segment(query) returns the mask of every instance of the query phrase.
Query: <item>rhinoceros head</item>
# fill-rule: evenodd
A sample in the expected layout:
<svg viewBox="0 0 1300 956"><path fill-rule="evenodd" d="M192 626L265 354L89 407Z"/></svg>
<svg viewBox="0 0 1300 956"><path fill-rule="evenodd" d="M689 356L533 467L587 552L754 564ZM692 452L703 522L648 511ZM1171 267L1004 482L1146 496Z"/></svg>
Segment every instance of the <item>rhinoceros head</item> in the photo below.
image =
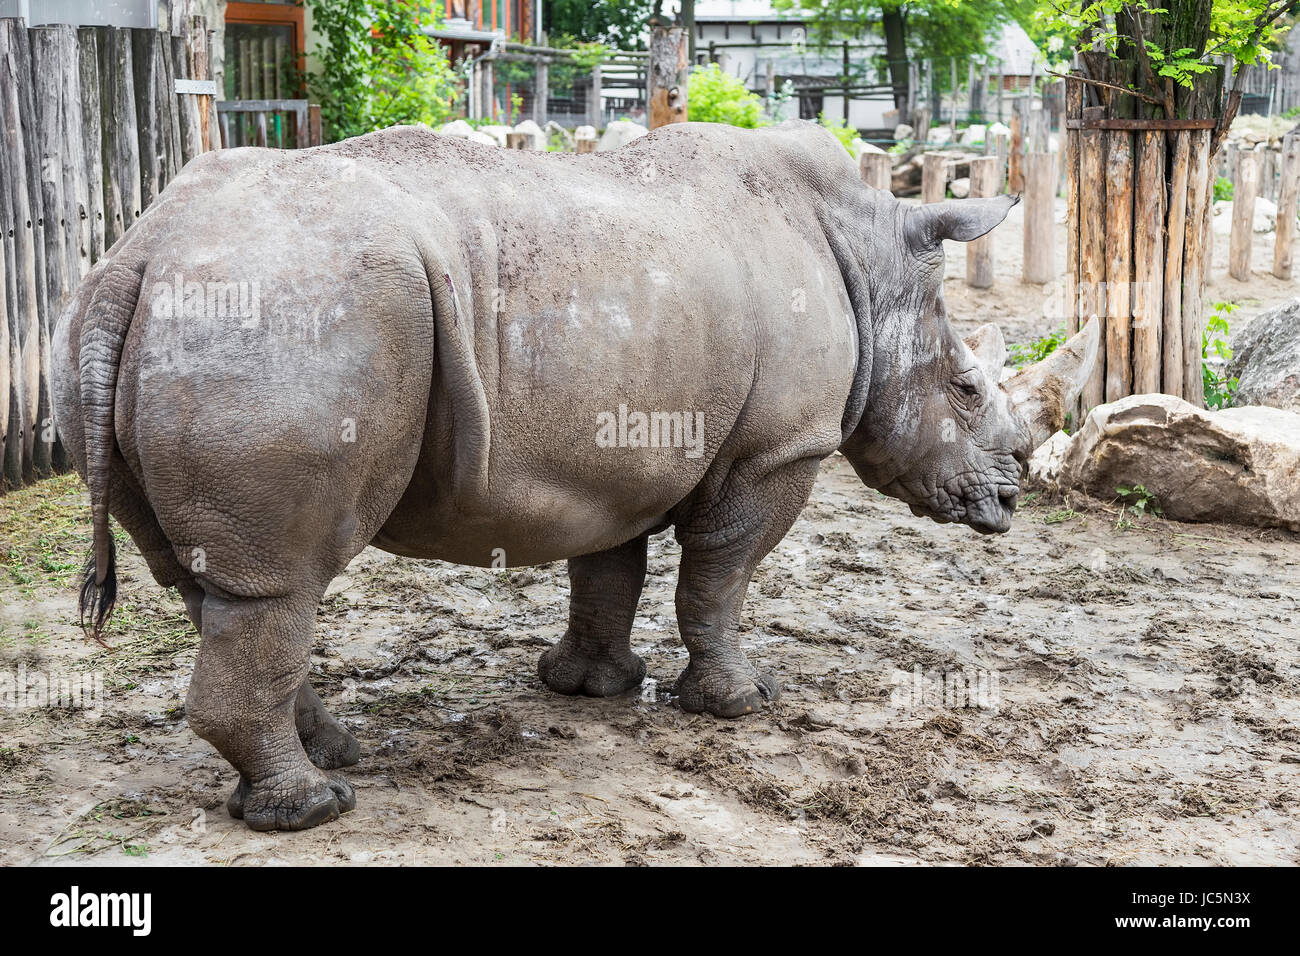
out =
<svg viewBox="0 0 1300 956"><path fill-rule="evenodd" d="M1098 330L1095 319L1043 361L998 384L1007 354L999 328L986 324L964 342L947 320L942 292L944 238L970 242L999 224L1018 199L1004 196L895 208L888 245L876 245L886 263L870 276L873 343L870 383L863 416L840 449L866 484L907 503L914 513L941 522L962 522L985 534L1008 531L1025 465L1034 448L1058 429L1090 373L1097 349Z"/></svg>

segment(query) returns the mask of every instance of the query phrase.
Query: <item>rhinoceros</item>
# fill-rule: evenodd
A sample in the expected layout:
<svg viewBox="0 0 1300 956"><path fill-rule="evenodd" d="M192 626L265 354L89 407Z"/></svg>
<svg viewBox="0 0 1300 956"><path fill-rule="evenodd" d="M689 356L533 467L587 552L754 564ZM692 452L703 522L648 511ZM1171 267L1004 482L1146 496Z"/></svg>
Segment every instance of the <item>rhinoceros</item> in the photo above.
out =
<svg viewBox="0 0 1300 956"><path fill-rule="evenodd" d="M201 639L186 704L188 723L240 773L227 809L255 830L310 828L355 807L355 793L337 769L359 760L359 742L326 710L307 680L315 612L330 581L364 548L478 566L518 566L567 559L571 593L568 628L537 665L544 684L561 694L616 695L641 683L646 667L629 645L651 535L672 527L682 549L675 609L690 661L673 688L682 710L737 718L778 697L779 681L746 660L736 625L754 567L785 535L809 497L821 461L839 450L865 482L922 515L992 533L1008 530L1027 456L1058 426L1085 379L1097 346L1095 322L1000 388L1003 337L990 325L964 343L946 319L942 290L944 239L970 241L994 228L1017 200L1008 196L912 206L866 186L838 141L814 124L794 122L752 132L708 123L668 126L614 152L578 156L502 150L401 127L310 150L229 149L196 158L83 281L53 336L57 428L90 492L94 540L82 592L83 623L97 637L116 599L111 513L133 538L159 585L178 590Z"/></svg>

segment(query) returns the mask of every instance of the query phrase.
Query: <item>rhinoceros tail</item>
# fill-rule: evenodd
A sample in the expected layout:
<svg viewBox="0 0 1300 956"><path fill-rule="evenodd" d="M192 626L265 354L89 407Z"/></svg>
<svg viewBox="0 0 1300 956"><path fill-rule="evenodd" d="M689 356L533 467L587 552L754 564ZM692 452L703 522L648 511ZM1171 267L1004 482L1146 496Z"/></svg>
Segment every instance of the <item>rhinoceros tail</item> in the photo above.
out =
<svg viewBox="0 0 1300 956"><path fill-rule="evenodd" d="M112 460L116 445L114 421L115 395L123 346L139 298L144 270L115 263L102 277L82 320L79 356L79 382L85 446L85 477L92 504L93 551L86 566L80 597L80 617L83 630L102 644L102 633L116 602L115 547L109 524Z"/></svg>

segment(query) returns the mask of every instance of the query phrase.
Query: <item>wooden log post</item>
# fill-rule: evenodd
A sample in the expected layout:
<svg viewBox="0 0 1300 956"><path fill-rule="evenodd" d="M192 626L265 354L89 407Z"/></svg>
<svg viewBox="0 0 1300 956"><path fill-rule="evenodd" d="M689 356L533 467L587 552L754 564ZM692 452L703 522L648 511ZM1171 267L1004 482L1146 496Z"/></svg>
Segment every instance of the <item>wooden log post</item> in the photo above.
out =
<svg viewBox="0 0 1300 956"><path fill-rule="evenodd" d="M132 50L128 33L122 28L98 27L101 104L101 129L103 150L105 194L106 243L110 248L139 217L141 210L141 180L133 76Z"/></svg>
<svg viewBox="0 0 1300 956"><path fill-rule="evenodd" d="M1187 230L1183 254L1182 335L1182 362L1183 398L1198 407L1204 404L1203 362L1201 337L1204 329L1204 286L1206 277L1204 248L1207 239L1212 239L1205 227L1207 213L1210 206L1212 179L1210 175L1209 157L1211 130L1194 130L1190 134L1187 204Z"/></svg>
<svg viewBox="0 0 1300 956"><path fill-rule="evenodd" d="M12 144L6 136L0 143L0 301L4 328L0 333L0 416L0 487L16 488L22 484L22 365L19 338L21 333L16 248L15 240L17 232L10 167L14 161ZM0 124L4 123L9 111L8 103L12 65L7 52L4 33L0 29Z"/></svg>
<svg viewBox="0 0 1300 956"><path fill-rule="evenodd" d="M9 424L18 444L16 469L9 477L12 486L34 479L35 430L40 408L40 372L41 323L44 310L44 270L38 270L38 255L44 258L43 237L40 227L40 201L33 201L40 182L34 182L29 163L38 156L34 143L29 147L28 139L33 133L30 123L23 122L24 93L30 92L30 65L26 55L26 31L21 20L5 19L0 24L0 128L7 130L3 142L7 156L4 183L8 188L12 212L13 256L9 268L14 272L15 294L15 317L11 337L11 359L15 359L10 378L17 385Z"/></svg>
<svg viewBox="0 0 1300 956"><path fill-rule="evenodd" d="M1056 162L1054 154L1046 152L1031 152L1026 155L1024 166L1024 185L1025 207L1024 217L1022 282L1044 284L1055 279L1054 202L1056 187Z"/></svg>
<svg viewBox="0 0 1300 956"><path fill-rule="evenodd" d="M864 151L859 158L859 168L860 174L865 184L874 188L886 191L891 189L892 169L892 159L888 153L875 153Z"/></svg>
<svg viewBox="0 0 1300 956"><path fill-rule="evenodd" d="M1020 194L1024 191L1023 164L1025 129L1025 112L1024 107L1029 101L1025 99L1016 100L1010 120L1010 137L1008 157L1008 191L1012 194Z"/></svg>
<svg viewBox="0 0 1300 956"><path fill-rule="evenodd" d="M966 284L971 288L989 289L994 283L994 241L991 232L966 244ZM998 195L1001 190L1001 172L999 160L994 156L971 159L970 164L970 196L974 198L985 198Z"/></svg>
<svg viewBox="0 0 1300 956"><path fill-rule="evenodd" d="M940 153L925 153L922 158L922 203L931 203L943 201L946 194L948 166L948 158Z"/></svg>
<svg viewBox="0 0 1300 956"><path fill-rule="evenodd" d="M105 215L104 206L100 93L98 65L98 39L95 27L82 27L77 29L78 83L80 92L82 157L86 181L88 231L89 235L89 263L92 267L102 256L105 250Z"/></svg>
<svg viewBox="0 0 1300 956"><path fill-rule="evenodd" d="M995 135L995 145L994 154L999 162L999 176L1001 184L999 192L1005 191L1007 186L1009 167L1010 142L1008 134L1000 133Z"/></svg>
<svg viewBox="0 0 1300 956"><path fill-rule="evenodd" d="M1162 359L1160 340L1163 323L1166 183L1165 176L1165 133L1157 130L1144 130L1135 134L1136 153L1133 210L1133 373L1132 390L1136 395L1160 392Z"/></svg>
<svg viewBox="0 0 1300 956"><path fill-rule="evenodd" d="M1184 395L1183 361L1182 292L1184 247L1187 234L1188 182L1190 167L1192 131L1172 131L1173 146L1170 152L1168 176L1169 185L1166 224L1166 238L1163 283L1161 352L1161 392L1180 397Z"/></svg>
<svg viewBox="0 0 1300 956"><path fill-rule="evenodd" d="M42 235L46 262L43 319L43 324L48 326L48 314L59 312L69 291L66 245L70 239L66 232L68 225L63 193L63 168L61 70L58 61L57 35L52 27L38 27L29 32L32 56L31 82L34 92L35 122L34 137L25 145L36 152L43 226Z"/></svg>
<svg viewBox="0 0 1300 956"><path fill-rule="evenodd" d="M190 19L190 34L189 41L191 78L197 81L208 81L212 79L210 69L210 34L207 28L206 17L193 15ZM216 111L213 105L214 97L209 94L196 94L201 152L209 152L219 141L219 131L216 124ZM490 62L483 65L490 67Z"/></svg>
<svg viewBox="0 0 1300 956"><path fill-rule="evenodd" d="M549 64L546 58L538 57L535 62L534 90L532 116L535 123L541 128L545 128L549 115Z"/></svg>
<svg viewBox="0 0 1300 956"><path fill-rule="evenodd" d="M1106 331L1106 222L1105 215L1107 200L1106 192L1104 132L1096 127L1080 130L1080 182L1088 186L1080 190L1079 282L1078 289L1081 323L1096 316L1101 326L1098 354L1092 373L1081 395L1081 406L1084 413L1105 401ZM1105 112L1103 107L1083 108L1083 122L1100 120Z"/></svg>
<svg viewBox="0 0 1300 956"><path fill-rule="evenodd" d="M202 152L202 141L199 110L199 96L181 93L176 95L176 105L181 144L181 166ZM172 27L171 44L175 80L192 80L192 58L187 16L183 16L174 9L171 23ZM242 76L247 77L247 72L241 72Z"/></svg>
<svg viewBox="0 0 1300 956"><path fill-rule="evenodd" d="M132 51L133 82L132 87L136 117L137 143L141 180L140 202L142 211L150 205L162 190L165 166L160 147L160 130L156 115L157 101L157 73L154 61L161 39L159 31L151 29L129 29Z"/></svg>
<svg viewBox="0 0 1300 956"><path fill-rule="evenodd" d="M1107 130L1105 171L1106 193L1105 223L1106 271L1106 402L1112 402L1132 394L1131 335L1131 288L1133 217L1133 134L1127 130Z"/></svg>
<svg viewBox="0 0 1300 956"><path fill-rule="evenodd" d="M1251 273L1250 266L1254 213L1259 184L1259 155L1252 151L1239 151L1236 158L1231 229L1229 252L1229 275L1239 281L1249 281Z"/></svg>
<svg viewBox="0 0 1300 956"><path fill-rule="evenodd" d="M931 124L931 112L928 106L920 106L915 109L915 120L913 124L913 143L924 145L928 140Z"/></svg>
<svg viewBox="0 0 1300 956"><path fill-rule="evenodd" d="M1062 173L1065 178L1066 224L1067 239L1063 310L1067 335L1073 335L1080 327L1078 284L1080 210L1079 170L1080 134L1078 129L1066 129L1063 124L1061 132L1060 151L1062 155ZM1064 108L1066 119L1079 121L1082 116L1083 84L1077 81L1063 81L1065 88ZM1073 415L1075 424L1079 424L1078 404L1077 400Z"/></svg>
<svg viewBox="0 0 1300 956"><path fill-rule="evenodd" d="M579 136L575 138L575 144L576 152L580 154L591 153L595 152L599 140L594 136Z"/></svg>
<svg viewBox="0 0 1300 956"><path fill-rule="evenodd" d="M532 138L530 134L524 133L518 133L513 131L506 134L506 148L514 150L528 150L532 148Z"/></svg>
<svg viewBox="0 0 1300 956"><path fill-rule="evenodd" d="M649 106L649 128L654 129L664 125L686 122L688 117L688 102L687 87L689 74L688 57L688 36L681 27L667 26L660 22L653 24L650 46L647 99Z"/></svg>
<svg viewBox="0 0 1300 956"><path fill-rule="evenodd" d="M1300 134L1293 132L1284 139L1281 160L1281 169L1273 266L1273 275L1280 279L1291 280L1293 273L1293 247L1297 229L1297 206L1300 199Z"/></svg>

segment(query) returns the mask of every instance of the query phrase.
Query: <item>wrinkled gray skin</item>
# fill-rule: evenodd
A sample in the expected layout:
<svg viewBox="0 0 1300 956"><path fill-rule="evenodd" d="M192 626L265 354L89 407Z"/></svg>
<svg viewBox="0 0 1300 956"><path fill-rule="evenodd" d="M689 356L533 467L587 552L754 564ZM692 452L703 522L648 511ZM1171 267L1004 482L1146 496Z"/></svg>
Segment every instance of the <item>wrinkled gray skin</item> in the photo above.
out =
<svg viewBox="0 0 1300 956"><path fill-rule="evenodd" d="M675 686L683 709L734 718L778 696L777 679L755 670L740 649L736 624L750 575L805 505L821 460L839 448L866 482L932 517L995 533L1007 530L1025 457L1061 418L1095 328L1009 386L1019 410L996 384L1002 338L988 326L970 349L946 322L941 294L942 238L974 239L999 223L1015 200L1000 198L909 208L863 185L839 143L812 124L795 123L756 132L698 123L664 128L614 153L578 156L497 150L404 127L305 152L229 149L196 159L82 284L54 337L58 427L92 494L96 543L86 593L102 607L114 588L108 511L131 533L160 585L177 587L202 638L186 708L190 725L241 773L229 810L256 830L309 828L354 807L353 789L334 770L358 760L358 743L325 709L306 681L316 607L330 581L368 543L397 554L484 566L502 555L511 567L568 558L572 595L568 630L538 663L545 684L562 694L615 695L639 684L645 671L628 640L646 568L646 536L672 525L682 548L676 613L691 660ZM598 414L640 410L703 414L703 453L693 458L682 448L601 447L596 440ZM182 282L246 283L259 294L257 314L176 318L169 289Z"/></svg>

